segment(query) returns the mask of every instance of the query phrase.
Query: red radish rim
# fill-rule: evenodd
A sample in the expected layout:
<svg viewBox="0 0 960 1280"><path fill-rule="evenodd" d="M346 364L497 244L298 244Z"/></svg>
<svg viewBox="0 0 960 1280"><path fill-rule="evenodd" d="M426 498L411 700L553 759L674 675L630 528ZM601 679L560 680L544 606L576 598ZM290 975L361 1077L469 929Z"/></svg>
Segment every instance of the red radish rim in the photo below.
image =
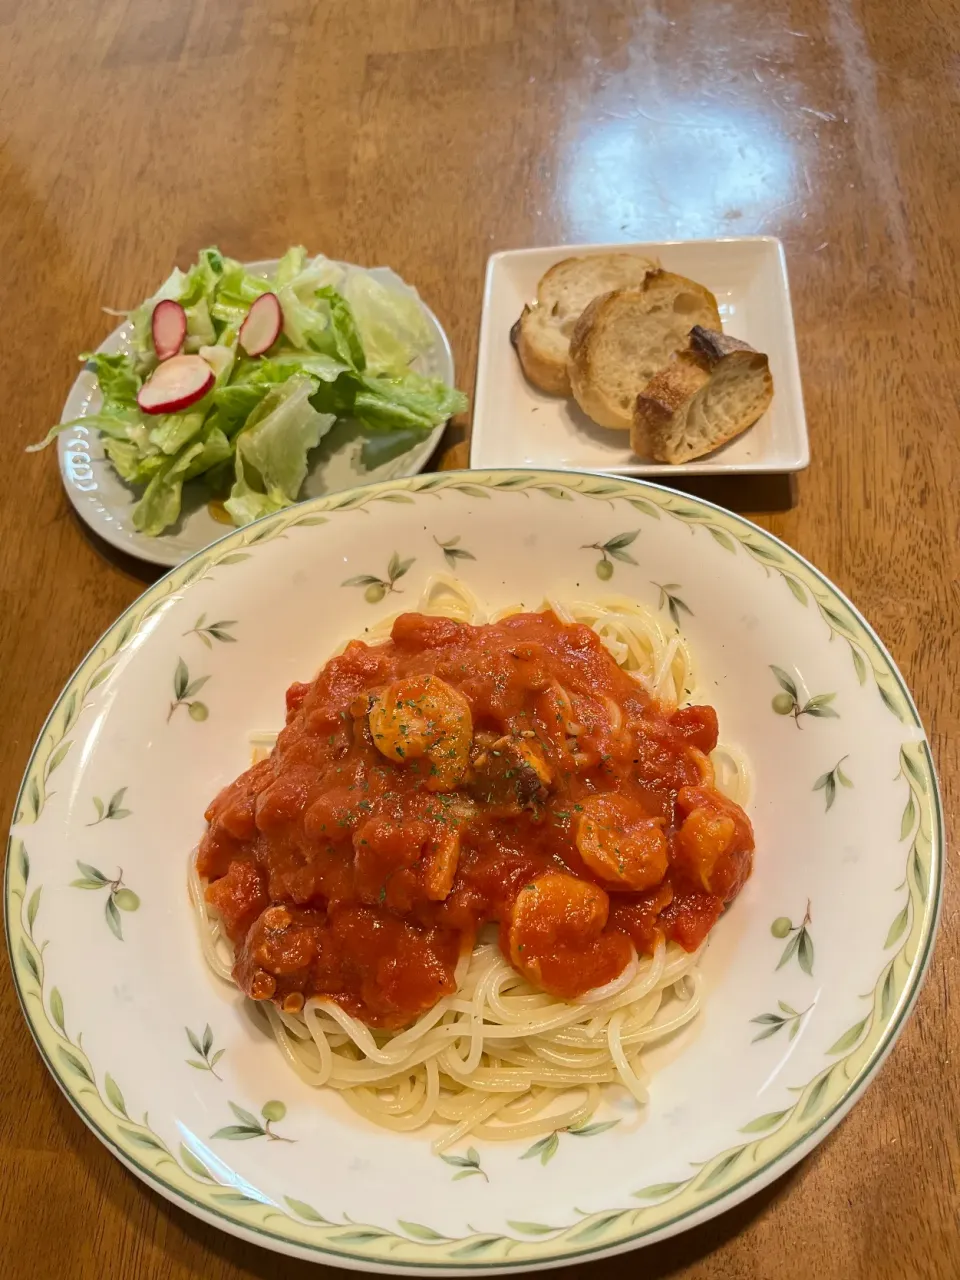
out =
<svg viewBox="0 0 960 1280"><path fill-rule="evenodd" d="M158 359L163 363L180 352L187 330L187 322L185 310L180 303L170 299L160 301L154 308L151 319L151 330L155 351Z"/></svg>
<svg viewBox="0 0 960 1280"><path fill-rule="evenodd" d="M176 412L197 402L208 392L215 382L215 376L211 367L199 355L176 355L160 364L140 390L137 397L138 405L144 413L158 415Z"/></svg>
<svg viewBox="0 0 960 1280"><path fill-rule="evenodd" d="M254 357L262 354L268 350L278 338L282 328L283 318L281 305L276 294L272 292L266 292L258 297L252 305L239 331L238 341L248 356Z"/></svg>

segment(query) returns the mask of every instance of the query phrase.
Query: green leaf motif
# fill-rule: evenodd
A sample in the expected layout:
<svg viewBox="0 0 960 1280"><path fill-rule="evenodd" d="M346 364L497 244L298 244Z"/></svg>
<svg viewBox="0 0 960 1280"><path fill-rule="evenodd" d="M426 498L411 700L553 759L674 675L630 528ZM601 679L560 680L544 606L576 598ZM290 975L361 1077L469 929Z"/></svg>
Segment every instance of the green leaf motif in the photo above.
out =
<svg viewBox="0 0 960 1280"><path fill-rule="evenodd" d="M900 841L906 840L912 831L916 820L916 810L914 798L911 790L902 817L900 831Z"/></svg>
<svg viewBox="0 0 960 1280"><path fill-rule="evenodd" d="M783 574L784 580L793 595L800 603L806 607L808 603L806 592L801 584L798 580L787 574Z"/></svg>
<svg viewBox="0 0 960 1280"><path fill-rule="evenodd" d="M111 892L107 898L105 906L105 917L108 925L112 933L121 941L123 940L121 918L115 900L115 894Z"/></svg>
<svg viewBox="0 0 960 1280"><path fill-rule="evenodd" d="M76 864L85 879L95 882L102 886L111 882L97 869L89 864L77 860Z"/></svg>
<svg viewBox="0 0 960 1280"><path fill-rule="evenodd" d="M555 1226L531 1222L508 1220L507 1225L513 1230L526 1235L542 1236L551 1234L561 1229Z"/></svg>
<svg viewBox="0 0 960 1280"><path fill-rule="evenodd" d="M786 965L798 950L800 941L800 933L798 930L791 938L786 947L776 968L778 970Z"/></svg>
<svg viewBox="0 0 960 1280"><path fill-rule="evenodd" d="M660 512L655 506L646 500L638 499L628 499L629 504L635 509L652 518L660 520Z"/></svg>
<svg viewBox="0 0 960 1280"><path fill-rule="evenodd" d="M265 1132L262 1128L232 1125L217 1130L211 1135L211 1139L240 1140L247 1140L265 1136Z"/></svg>
<svg viewBox="0 0 960 1280"><path fill-rule="evenodd" d="M243 1125L262 1131L262 1128L258 1119L250 1112L231 1101L228 1105L235 1116Z"/></svg>
<svg viewBox="0 0 960 1280"><path fill-rule="evenodd" d="M182 700L186 694L187 689L189 682L189 672L187 666L181 656L178 661L175 671L174 678L174 687L175 697L177 701Z"/></svg>
<svg viewBox="0 0 960 1280"><path fill-rule="evenodd" d="M604 1121L584 1125L566 1130L571 1136L580 1137L593 1136L611 1129L620 1123L619 1119Z"/></svg>
<svg viewBox="0 0 960 1280"><path fill-rule="evenodd" d="M65 1028L65 1023L64 1010L62 998L58 988L53 987L50 992L49 1003L51 1016L55 1024L62 1034L66 1035Z"/></svg>
<svg viewBox="0 0 960 1280"><path fill-rule="evenodd" d="M854 1047L859 1040L870 1018L866 1017L848 1029L826 1052L829 1056L843 1053Z"/></svg>
<svg viewBox="0 0 960 1280"><path fill-rule="evenodd" d="M889 1017L895 1002L895 977L892 965L885 978L881 993L880 1007L881 1011L881 1017L885 1020Z"/></svg>
<svg viewBox="0 0 960 1280"><path fill-rule="evenodd" d="M765 1132L773 1128L781 1122L784 1118L790 1114L790 1109L768 1113L758 1117L741 1128L739 1132L750 1134Z"/></svg>
<svg viewBox="0 0 960 1280"><path fill-rule="evenodd" d="M72 745L72 741L66 741L61 744L49 759L46 768L45 775L47 778L56 770L66 757Z"/></svg>
<svg viewBox="0 0 960 1280"><path fill-rule="evenodd" d="M42 886L38 886L34 891L29 900L26 912L29 932L32 934L33 927L39 908L42 890Z"/></svg>
<svg viewBox="0 0 960 1280"><path fill-rule="evenodd" d="M569 1238L578 1242L586 1242L603 1234L610 1225L618 1220L621 1216L620 1211L604 1214L575 1231L570 1233Z"/></svg>
<svg viewBox="0 0 960 1280"><path fill-rule="evenodd" d="M685 1187L689 1180L677 1182L667 1182L651 1185L631 1194L635 1198L647 1200L660 1199L671 1195Z"/></svg>
<svg viewBox="0 0 960 1280"><path fill-rule="evenodd" d="M311 1223L323 1225L334 1225L331 1221L325 1218L308 1204L302 1201L285 1196L283 1198L288 1207L301 1218Z"/></svg>
<svg viewBox="0 0 960 1280"><path fill-rule="evenodd" d="M860 685L864 685L867 678L867 668L865 660L857 647L850 643L851 653L856 674Z"/></svg>
<svg viewBox="0 0 960 1280"><path fill-rule="evenodd" d="M915 846L911 860L911 868L919 891L922 897L926 898L927 890L927 873L925 865L920 855L919 851Z"/></svg>
<svg viewBox="0 0 960 1280"><path fill-rule="evenodd" d="M112 1077L107 1073L104 1078L104 1086L106 1095L108 1100L115 1109L126 1118L129 1118L123 1096L121 1091Z"/></svg>
<svg viewBox="0 0 960 1280"><path fill-rule="evenodd" d="M901 747L900 754L900 758L901 764L904 770L920 789L925 792L927 788L926 780L923 772L907 752L905 748Z"/></svg>
<svg viewBox="0 0 960 1280"><path fill-rule="evenodd" d="M795 702L799 701L798 691L795 683L791 677L781 668L771 664L770 668L781 688L791 696Z"/></svg>
<svg viewBox="0 0 960 1280"><path fill-rule="evenodd" d="M891 947L902 935L907 926L909 919L910 906L908 901L903 908L898 914L891 925L884 944L884 949Z"/></svg>
<svg viewBox="0 0 960 1280"><path fill-rule="evenodd" d="M740 1147L721 1158L704 1179L701 1185L703 1190L721 1181L738 1160L745 1148Z"/></svg>
<svg viewBox="0 0 960 1280"><path fill-rule="evenodd" d="M19 849L19 859L20 871L25 887L29 879L30 867L29 857L25 845L18 841Z"/></svg>
<svg viewBox="0 0 960 1280"><path fill-rule="evenodd" d="M831 1070L827 1070L814 1085L803 1108L800 1118L804 1119L816 1112L825 1094L830 1082Z"/></svg>
<svg viewBox="0 0 960 1280"><path fill-rule="evenodd" d="M561 500L572 501L572 495L566 490L557 486L547 485L540 487L540 491L555 499Z"/></svg>
<svg viewBox="0 0 960 1280"><path fill-rule="evenodd" d="M61 1045L57 1047L58 1055L68 1068L93 1086L95 1083L94 1078L84 1062L72 1052Z"/></svg>
<svg viewBox="0 0 960 1280"><path fill-rule="evenodd" d="M707 525L708 530L713 539L723 548L729 552L735 553L735 544L732 538L724 530L712 525Z"/></svg>
<svg viewBox="0 0 960 1280"><path fill-rule="evenodd" d="M30 972L36 982L41 985L41 975L38 963L33 953L27 946L25 942L21 941L19 949L20 957L22 962Z"/></svg>
<svg viewBox="0 0 960 1280"><path fill-rule="evenodd" d="M538 1140L520 1156L520 1159L529 1159L539 1157L541 1164L545 1166L555 1155L559 1145L559 1134L555 1131Z"/></svg>
<svg viewBox="0 0 960 1280"><path fill-rule="evenodd" d="M798 946L797 950L799 966L808 976L812 976L814 953L813 943L806 928L802 927L798 934Z"/></svg>
<svg viewBox="0 0 960 1280"><path fill-rule="evenodd" d="M137 1146L162 1152L168 1152L165 1144L154 1134L133 1129L122 1125L118 1125L118 1131L124 1135Z"/></svg>
<svg viewBox="0 0 960 1280"><path fill-rule="evenodd" d="M446 1236L425 1225L397 1219L398 1224L407 1234L415 1239L427 1242L440 1242L449 1240L451 1237Z"/></svg>
<svg viewBox="0 0 960 1280"><path fill-rule="evenodd" d="M192 1151L181 1142L179 1150L181 1162L185 1168L195 1176L206 1181L215 1182L214 1177L207 1168Z"/></svg>
<svg viewBox="0 0 960 1280"><path fill-rule="evenodd" d="M249 559L251 553L232 553L216 561L214 567L233 565ZM298 523L306 523L308 518L305 518Z"/></svg>

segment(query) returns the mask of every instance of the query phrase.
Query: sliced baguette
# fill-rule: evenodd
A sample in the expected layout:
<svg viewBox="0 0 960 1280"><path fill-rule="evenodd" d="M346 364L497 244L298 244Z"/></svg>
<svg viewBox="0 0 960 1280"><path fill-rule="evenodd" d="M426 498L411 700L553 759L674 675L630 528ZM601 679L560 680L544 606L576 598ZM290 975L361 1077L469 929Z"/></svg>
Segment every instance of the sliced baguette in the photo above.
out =
<svg viewBox="0 0 960 1280"><path fill-rule="evenodd" d="M709 290L689 279L660 269L647 275L639 285L617 289L594 299L584 311L574 329L570 343L568 370L572 392L582 410L600 426L630 431L636 396L679 346L684 345L692 326L700 325L716 330L722 328L715 298Z"/></svg>
<svg viewBox="0 0 960 1280"><path fill-rule="evenodd" d="M510 335L527 378L540 389L557 395L570 395L570 385L566 367L570 338L577 321L588 303L599 294L643 281L647 274L658 269L657 263L638 254L616 253L562 260L546 272L538 284L537 301L533 306L525 306Z"/></svg>
<svg viewBox="0 0 960 1280"><path fill-rule="evenodd" d="M705 455L750 428L768 407L774 392L767 356L737 339L696 326L691 330L687 347L675 353L668 363L650 380L636 400L630 443L635 454L679 465Z"/></svg>

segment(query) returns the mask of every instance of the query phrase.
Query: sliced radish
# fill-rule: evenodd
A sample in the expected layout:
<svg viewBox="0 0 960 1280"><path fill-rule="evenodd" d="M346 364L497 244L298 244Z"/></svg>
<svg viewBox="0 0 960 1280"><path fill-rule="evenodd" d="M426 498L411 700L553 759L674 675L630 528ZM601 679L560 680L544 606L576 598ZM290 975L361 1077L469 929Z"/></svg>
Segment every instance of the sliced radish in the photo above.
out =
<svg viewBox="0 0 960 1280"><path fill-rule="evenodd" d="M190 406L203 397L214 384L215 378L212 368L199 355L176 355L160 364L140 390L137 398L139 407L147 414L170 414Z"/></svg>
<svg viewBox="0 0 960 1280"><path fill-rule="evenodd" d="M239 331L239 343L251 358L260 355L267 351L277 339L281 331L283 320L283 315L278 297L270 291L259 296L252 305Z"/></svg>
<svg viewBox="0 0 960 1280"><path fill-rule="evenodd" d="M153 341L157 357L162 362L176 355L180 350L187 332L187 320L185 311L181 304L173 300L167 299L159 302L153 310L151 324Z"/></svg>

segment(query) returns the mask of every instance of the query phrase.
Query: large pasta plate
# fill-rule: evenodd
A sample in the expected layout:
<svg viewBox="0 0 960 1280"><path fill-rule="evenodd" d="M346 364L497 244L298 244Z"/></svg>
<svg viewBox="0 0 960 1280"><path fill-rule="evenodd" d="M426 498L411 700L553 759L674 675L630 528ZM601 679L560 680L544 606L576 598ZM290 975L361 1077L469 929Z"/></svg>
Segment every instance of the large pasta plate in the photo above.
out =
<svg viewBox="0 0 960 1280"><path fill-rule="evenodd" d="M55 705L30 757L8 844L5 904L12 967L27 1022L50 1072L89 1127L142 1180L191 1213L252 1242L293 1255L366 1270L424 1273L517 1271L627 1250L694 1226L764 1187L819 1143L861 1095L901 1031L922 983L936 931L943 871L942 818L930 752L910 694L877 636L844 596L795 552L757 527L712 505L647 484L573 472L492 471L431 474L331 494L232 533L173 570L138 599L83 660ZM250 732L278 727L287 685L310 676L340 643L416 599L430 575L451 570L489 604L630 595L683 629L727 741L740 744L753 766L754 876L714 931L703 961L705 1009L679 1036L649 1053L650 1103L642 1113L614 1094L592 1124L525 1143L465 1142L438 1158L426 1134L382 1132L295 1076L242 1010L240 997L208 974L195 936L184 873L209 798L248 764Z"/></svg>

